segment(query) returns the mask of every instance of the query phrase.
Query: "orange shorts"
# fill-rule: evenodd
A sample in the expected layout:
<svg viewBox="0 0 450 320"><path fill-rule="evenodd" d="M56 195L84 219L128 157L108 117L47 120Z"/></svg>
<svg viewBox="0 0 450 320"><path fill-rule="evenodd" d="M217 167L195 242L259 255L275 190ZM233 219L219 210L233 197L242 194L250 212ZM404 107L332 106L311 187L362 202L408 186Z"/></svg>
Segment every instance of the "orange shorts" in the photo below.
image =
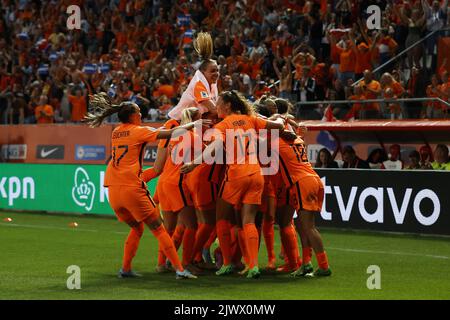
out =
<svg viewBox="0 0 450 320"><path fill-rule="evenodd" d="M229 181L223 181L221 188L219 192L219 197L225 201L235 206L239 204L250 204L261 205L262 194L264 189L264 179L260 173L257 173L252 175L243 177L235 180Z"/></svg>
<svg viewBox="0 0 450 320"><path fill-rule="evenodd" d="M288 204L292 206L295 210L299 211L303 210L320 212L321 211L324 198L324 187L320 177L308 176L296 182L295 184L288 188L279 188L277 195L277 207Z"/></svg>
<svg viewBox="0 0 450 320"><path fill-rule="evenodd" d="M121 221L126 223L136 221L141 222L149 218L158 219L159 214L155 204L152 199L146 186L139 187L125 186L108 186L109 202L117 217Z"/></svg>
<svg viewBox="0 0 450 320"><path fill-rule="evenodd" d="M191 196L194 207L199 210L210 210L215 208L215 202L217 198L218 190L218 186L214 182L203 179L197 175L193 175L189 174L186 179L186 185L188 189Z"/></svg>
<svg viewBox="0 0 450 320"><path fill-rule="evenodd" d="M160 179L157 184L156 191L159 202L160 209L163 211L168 211L177 212L184 208L184 207L193 206L192 199L188 188L184 181L184 175L181 175L179 181L178 185L171 183L165 182L164 180Z"/></svg>

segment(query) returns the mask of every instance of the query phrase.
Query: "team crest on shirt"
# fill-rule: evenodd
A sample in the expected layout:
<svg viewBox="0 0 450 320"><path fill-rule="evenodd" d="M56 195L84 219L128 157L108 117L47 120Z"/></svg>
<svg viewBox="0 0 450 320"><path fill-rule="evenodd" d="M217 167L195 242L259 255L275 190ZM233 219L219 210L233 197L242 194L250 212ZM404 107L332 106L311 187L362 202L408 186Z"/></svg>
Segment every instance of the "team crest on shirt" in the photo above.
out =
<svg viewBox="0 0 450 320"><path fill-rule="evenodd" d="M208 93L206 91L202 91L200 92L201 98L208 98Z"/></svg>

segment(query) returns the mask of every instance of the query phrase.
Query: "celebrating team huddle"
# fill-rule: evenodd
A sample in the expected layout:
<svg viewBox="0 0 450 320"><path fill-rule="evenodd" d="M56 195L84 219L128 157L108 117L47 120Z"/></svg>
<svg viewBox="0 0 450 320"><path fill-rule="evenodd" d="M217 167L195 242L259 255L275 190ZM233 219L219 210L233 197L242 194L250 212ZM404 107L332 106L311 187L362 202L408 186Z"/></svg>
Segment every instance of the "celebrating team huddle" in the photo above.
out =
<svg viewBox="0 0 450 320"><path fill-rule="evenodd" d="M222 276L236 272L249 278L260 278L260 263L258 256L262 236L266 245L268 260L265 267L270 270L300 276L308 275L327 276L331 274L321 237L315 226L314 218L321 210L324 194L324 186L308 161L305 144L302 138L303 128L289 115L290 103L283 99L264 97L252 105L236 91L217 92L218 67L212 56L212 40L209 34L200 32L193 44L202 61L179 103L169 114L171 118L162 128L156 129L141 125L141 115L138 106L130 101L115 106L104 92L91 97L90 105L93 111L86 116L86 122L92 126L99 126L105 118L117 112L121 124L112 132L112 155L106 171L105 185L109 190L110 204L119 220L129 225L131 229L126 241L120 277L139 277L132 269L131 264L146 224L159 242L157 273L175 271L177 279L195 278L206 270L216 269L216 275ZM153 167L143 171L142 162L145 144L159 140L156 160ZM275 220L279 226L285 264L277 268L274 247L274 228ZM151 196L146 183L158 176L155 195ZM217 238L219 245L215 252L215 265L211 257L210 248ZM311 262L313 249L319 266L315 272ZM261 153L266 155L277 164L261 160ZM302 256L299 249L296 229L300 235ZM176 250L182 246L181 262Z"/></svg>

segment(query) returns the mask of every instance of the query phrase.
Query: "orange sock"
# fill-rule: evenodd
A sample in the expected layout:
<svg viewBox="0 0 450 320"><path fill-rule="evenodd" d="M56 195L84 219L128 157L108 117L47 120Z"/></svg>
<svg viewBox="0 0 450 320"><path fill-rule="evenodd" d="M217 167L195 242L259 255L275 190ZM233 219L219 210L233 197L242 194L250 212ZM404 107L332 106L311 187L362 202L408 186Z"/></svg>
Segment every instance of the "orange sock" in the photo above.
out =
<svg viewBox="0 0 450 320"><path fill-rule="evenodd" d="M249 258L248 249L246 243L246 241L244 229L240 228L238 228L238 239L240 251L246 265L249 266L251 262Z"/></svg>
<svg viewBox="0 0 450 320"><path fill-rule="evenodd" d="M156 238L157 238L161 248L164 253L168 258L174 268L179 271L184 271L184 269L181 263L176 250L173 242L163 225L160 225L157 229L153 230L152 231L152 232Z"/></svg>
<svg viewBox="0 0 450 320"><path fill-rule="evenodd" d="M249 223L244 225L244 232L246 240L247 249L247 253L249 257L250 262L249 264L249 268L251 269L256 266L258 266L258 244L259 242L258 231L254 223Z"/></svg>
<svg viewBox="0 0 450 320"><path fill-rule="evenodd" d="M290 225L280 229L280 234L282 243L284 248L285 256L287 256L288 265L290 269L297 269L298 263L299 263L298 258L298 246L295 235L295 231L294 226Z"/></svg>
<svg viewBox="0 0 450 320"><path fill-rule="evenodd" d="M234 257L236 254L238 250L240 250L237 232L237 226L231 224L230 235L231 233L230 242L231 255L232 255L231 259L232 263L234 261Z"/></svg>
<svg viewBox="0 0 450 320"><path fill-rule="evenodd" d="M320 269L324 269L325 270L329 268L328 260L326 252L324 251L325 252L317 253L316 252L316 256L318 263Z"/></svg>
<svg viewBox="0 0 450 320"><path fill-rule="evenodd" d="M237 243L234 247L232 253L233 251L232 262L234 266L238 265L242 263L241 261L243 257L240 245L238 240Z"/></svg>
<svg viewBox="0 0 450 320"><path fill-rule="evenodd" d="M302 252L303 264L307 264L311 262L312 254L312 248L310 247L304 247L303 249L302 247Z"/></svg>
<svg viewBox="0 0 450 320"><path fill-rule="evenodd" d="M158 266L164 265L166 261L166 257L163 252L160 246L158 246ZM168 230L168 233L171 238L173 236L174 230Z"/></svg>
<svg viewBox="0 0 450 320"><path fill-rule="evenodd" d="M217 235L218 237L221 250L223 259L223 265L229 265L231 262L232 253L231 250L231 224L226 220L219 220L216 225Z"/></svg>
<svg viewBox="0 0 450 320"><path fill-rule="evenodd" d="M193 252L195 240L197 229L186 228L184 232L183 239L182 263L185 266L191 264L193 259Z"/></svg>
<svg viewBox="0 0 450 320"><path fill-rule="evenodd" d="M158 176L157 175L157 174L154 168L155 167L151 167L151 168L144 170L141 177L143 181L147 183L148 182Z"/></svg>
<svg viewBox="0 0 450 320"><path fill-rule="evenodd" d="M298 235L295 226L294 222L292 220L292 227L294 231L295 241L296 245L297 243L296 250L296 254L298 266L301 266L302 264L302 260L300 256L300 251L298 245Z"/></svg>
<svg viewBox="0 0 450 320"><path fill-rule="evenodd" d="M174 243L176 250L178 250L182 242L184 231L185 233L185 226L180 224L181 225L177 225L175 230L172 236L172 239Z"/></svg>
<svg viewBox="0 0 450 320"><path fill-rule="evenodd" d="M274 245L274 222L273 220L269 221L263 220L262 228L263 232L263 234L266 246L268 255L268 261L274 261L276 260L275 256Z"/></svg>
<svg viewBox="0 0 450 320"><path fill-rule="evenodd" d="M216 227L215 226L209 238L205 244L204 243L203 249L209 249L216 239L217 237Z"/></svg>
<svg viewBox="0 0 450 320"><path fill-rule="evenodd" d="M141 238L144 230L144 225L142 222L138 227L134 228L131 228L131 229L126 240L124 248L123 263L122 270L126 272L130 271L131 269L131 263L137 251L139 244Z"/></svg>
<svg viewBox="0 0 450 320"><path fill-rule="evenodd" d="M194 254L195 261L201 261L202 259L202 252L201 252L204 245L208 240L214 228L214 226L209 224L201 223L199 223L195 239L195 242L193 250Z"/></svg>

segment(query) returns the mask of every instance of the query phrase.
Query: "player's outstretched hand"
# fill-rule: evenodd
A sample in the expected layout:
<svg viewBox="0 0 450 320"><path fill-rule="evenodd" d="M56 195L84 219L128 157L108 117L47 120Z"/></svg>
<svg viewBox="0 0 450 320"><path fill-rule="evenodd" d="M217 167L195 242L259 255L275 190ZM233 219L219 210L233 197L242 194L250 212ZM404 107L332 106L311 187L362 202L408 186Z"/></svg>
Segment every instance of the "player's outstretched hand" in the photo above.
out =
<svg viewBox="0 0 450 320"><path fill-rule="evenodd" d="M182 174L186 174L194 170L197 165L191 162L185 164L181 167L180 171Z"/></svg>
<svg viewBox="0 0 450 320"><path fill-rule="evenodd" d="M205 128L209 128L211 127L213 123L212 120L208 119L199 119L194 122L194 127L201 126Z"/></svg>

